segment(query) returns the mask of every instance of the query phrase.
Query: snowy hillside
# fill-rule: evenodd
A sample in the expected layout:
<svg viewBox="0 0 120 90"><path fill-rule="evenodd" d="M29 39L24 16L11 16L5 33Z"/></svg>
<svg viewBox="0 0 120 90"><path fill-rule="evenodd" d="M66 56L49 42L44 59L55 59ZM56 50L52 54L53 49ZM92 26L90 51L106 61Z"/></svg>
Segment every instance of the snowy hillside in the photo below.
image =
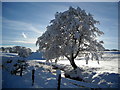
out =
<svg viewBox="0 0 120 90"><path fill-rule="evenodd" d="M62 70L61 88L79 88L83 87L92 88L117 88L118 86L118 80L120 73L118 73L118 54L105 54L103 57L105 58L102 60L100 60L100 64L98 64L96 60L90 61L88 62L88 66L83 58L75 60L75 63L84 71L78 73L77 76L82 78L84 80L82 81L78 81L67 78L65 78L64 74L70 75L70 77L76 77L76 75L72 73L72 68L68 60L67 59L63 59L59 60L57 64L56 64L53 62L48 63L44 62L47 61L43 59L41 54L39 53L34 53L30 55L30 56L26 58L22 58L13 53L2 53L2 54L0 57L2 57L2 69L3 67L2 73L3 77L2 78L2 84L3 88L57 88L57 80L58 76L56 75L56 71L55 67L56 67ZM11 71L15 70L16 67L14 66L20 64L20 60L22 62L26 62L26 68L24 69L22 77L21 77L19 72L16 73L16 76L13 72L12 74ZM32 70L35 69L35 81L33 87L32 84Z"/></svg>

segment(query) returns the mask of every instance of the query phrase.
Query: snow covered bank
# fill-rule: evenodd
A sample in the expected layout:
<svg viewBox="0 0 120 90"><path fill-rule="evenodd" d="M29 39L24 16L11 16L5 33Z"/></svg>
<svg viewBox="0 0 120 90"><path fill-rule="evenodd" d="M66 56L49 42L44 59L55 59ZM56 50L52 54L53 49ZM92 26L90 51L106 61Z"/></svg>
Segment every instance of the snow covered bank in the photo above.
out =
<svg viewBox="0 0 120 90"><path fill-rule="evenodd" d="M18 75L11 74L11 70L14 68L14 64L18 62L17 61L21 59L21 58L16 55L13 56L13 54L3 54L3 65L6 67L3 67L2 74L3 75L2 80L2 88L57 88L57 81L56 77L57 79L56 75L52 74L50 71L46 70L51 67L47 65L39 64L37 61L33 60L29 60L26 62L30 65L28 65L26 70L25 71L25 72L22 77ZM64 80L62 80L61 87L62 88L79 88L79 87L75 85L68 82L67 83L65 82L70 80L64 78ZM33 86L32 85L32 78L31 80L32 74L32 69L35 69L35 82ZM12 62L11 62L7 63L9 62L6 62L10 60L12 60Z"/></svg>
<svg viewBox="0 0 120 90"><path fill-rule="evenodd" d="M98 63L94 60L88 63L88 65L86 65L84 58L75 60L75 63L79 66L82 71L77 70L77 74L73 73L72 68L68 60L64 59L60 60L57 64L53 63L52 64L61 69L71 77L77 77L75 76L82 78L85 82L82 81L82 82L74 80L69 79L62 77L61 86L61 88L78 88L82 87L97 88L117 88L119 83L118 80L119 78L120 80L120 74L118 74L118 59L117 55L110 54L110 56L109 57L107 53L106 55L103 56L106 57L102 60L100 60L100 64L96 64ZM3 53L2 56L2 61L4 65L7 69L3 70L3 87L6 88L45 88L56 88L57 86L57 79L55 72L56 74L56 71L52 72L53 69L51 68L50 64L45 64L45 60L40 60L41 56L40 58L38 58L39 54L37 53L32 54L32 55L25 59L26 60L28 64L27 69L23 72L25 72L21 78L19 75L11 75L10 72L13 68L14 64L19 60L23 60L24 58L18 57L17 54L5 53ZM31 76L32 72L32 69L35 69L35 82L34 86L30 85L32 84ZM12 62L10 61L11 59L12 61ZM41 63L43 62L44 64Z"/></svg>

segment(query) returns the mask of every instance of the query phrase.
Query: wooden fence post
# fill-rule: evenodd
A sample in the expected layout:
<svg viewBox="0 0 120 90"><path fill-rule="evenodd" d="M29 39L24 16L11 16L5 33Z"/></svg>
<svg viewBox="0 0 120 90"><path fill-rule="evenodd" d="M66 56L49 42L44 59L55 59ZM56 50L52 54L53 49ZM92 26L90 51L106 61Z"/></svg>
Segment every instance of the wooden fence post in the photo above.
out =
<svg viewBox="0 0 120 90"><path fill-rule="evenodd" d="M34 84L34 76L35 70L33 68L32 73L32 87Z"/></svg>
<svg viewBox="0 0 120 90"><path fill-rule="evenodd" d="M20 75L22 78L23 66L23 65L21 65Z"/></svg>
<svg viewBox="0 0 120 90"><path fill-rule="evenodd" d="M57 90L60 90L60 86L61 80L61 74L59 74L58 79L58 86Z"/></svg>
<svg viewBox="0 0 120 90"><path fill-rule="evenodd" d="M61 71L59 70L56 71L58 79L58 83L57 90L60 90L61 78Z"/></svg>

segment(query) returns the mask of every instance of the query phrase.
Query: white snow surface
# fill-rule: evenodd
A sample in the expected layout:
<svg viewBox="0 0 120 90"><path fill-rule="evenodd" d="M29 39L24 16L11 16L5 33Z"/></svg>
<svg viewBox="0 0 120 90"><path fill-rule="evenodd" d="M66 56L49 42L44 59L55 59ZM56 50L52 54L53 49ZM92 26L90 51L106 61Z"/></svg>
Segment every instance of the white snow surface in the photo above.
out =
<svg viewBox="0 0 120 90"><path fill-rule="evenodd" d="M10 53L2 53L0 57L2 57L2 63L5 67L7 69L3 69L2 72L2 87L5 88L57 88L57 77L55 68L54 71L51 66L52 65L45 64L45 62L46 60L41 59L42 57L38 56L41 54L35 53L34 53L30 56L27 58L22 58L17 55L18 54ZM62 75L61 84L61 88L78 88L82 87L97 88L117 88L118 86L118 79L120 75L120 74L118 71L118 54L105 54L103 60L100 60L100 64L98 64L96 60L90 61L90 59L87 66L84 58L80 58L75 60L75 63L83 70L84 70L83 72L79 72L78 75L78 76L82 77L83 80L85 80L85 82L81 81L78 81L66 78ZM21 60L25 59L29 65L23 74L23 76L22 77L18 75L11 75L10 72L13 68L13 66L17 61L18 59ZM60 68L58 69L63 69L67 74L67 72L71 74L71 76L75 77L76 76L74 73L72 74L68 71L72 70L72 68L68 60L66 59L62 59L58 61L57 64L53 63L51 64L53 65L55 65ZM33 86L32 85L32 69L35 69L35 82ZM12 63L7 63L5 62L9 60L12 60ZM63 73L63 71L60 72Z"/></svg>

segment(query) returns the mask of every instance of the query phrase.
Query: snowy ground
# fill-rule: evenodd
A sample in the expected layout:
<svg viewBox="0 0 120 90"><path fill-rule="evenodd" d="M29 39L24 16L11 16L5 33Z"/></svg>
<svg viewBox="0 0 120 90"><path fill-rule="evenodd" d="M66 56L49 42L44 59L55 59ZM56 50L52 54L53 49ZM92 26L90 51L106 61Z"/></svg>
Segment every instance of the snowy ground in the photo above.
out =
<svg viewBox="0 0 120 90"><path fill-rule="evenodd" d="M75 60L75 63L78 64L76 65L85 69L90 69L88 70L92 69L91 70L96 72L99 73L107 72L111 73L120 73L120 72L118 72L118 61L119 59L120 60L119 58L118 60L118 56L118 55L109 54L107 55L102 56L105 57L101 60L100 60L99 64L100 63L99 65L96 60L91 61L93 60L89 60L88 64L86 64L86 62L83 57L81 60ZM70 65L69 61L67 60L62 60L58 61L59 64L63 64Z"/></svg>
<svg viewBox="0 0 120 90"><path fill-rule="evenodd" d="M47 65L40 63L43 62L44 64L45 60L39 56L41 55L37 53L34 53L30 56L27 58L21 58L16 55L18 54L8 53L2 53L0 57L2 57L2 63L4 66L4 68L2 72L3 77L2 78L2 84L3 88L57 88L57 79L56 70L51 67L50 65L46 64ZM97 64L97 61L89 61L88 66L83 58L75 60L75 62L78 66L84 70L85 71L81 73L78 75L82 75L81 77L87 82L82 82L65 78L62 74L62 77L61 88L78 88L82 87L97 88L109 88L109 87L113 88L117 88L118 86L118 78L120 73L118 73L118 54L105 54L103 60L100 60L100 64ZM12 66L19 60L17 59L22 60L24 60L23 59L27 61L28 65L27 69L24 72L22 77L18 75L11 75L10 72L14 67ZM72 69L68 60L64 59L60 59L62 60L58 61L57 65L53 63L51 63L57 66L61 69L62 69L66 72L72 70ZM35 74L35 82L33 86L32 87L32 82L31 78L32 74L32 70L33 68L36 69ZM10 63L5 63L10 60L12 60L12 62Z"/></svg>

